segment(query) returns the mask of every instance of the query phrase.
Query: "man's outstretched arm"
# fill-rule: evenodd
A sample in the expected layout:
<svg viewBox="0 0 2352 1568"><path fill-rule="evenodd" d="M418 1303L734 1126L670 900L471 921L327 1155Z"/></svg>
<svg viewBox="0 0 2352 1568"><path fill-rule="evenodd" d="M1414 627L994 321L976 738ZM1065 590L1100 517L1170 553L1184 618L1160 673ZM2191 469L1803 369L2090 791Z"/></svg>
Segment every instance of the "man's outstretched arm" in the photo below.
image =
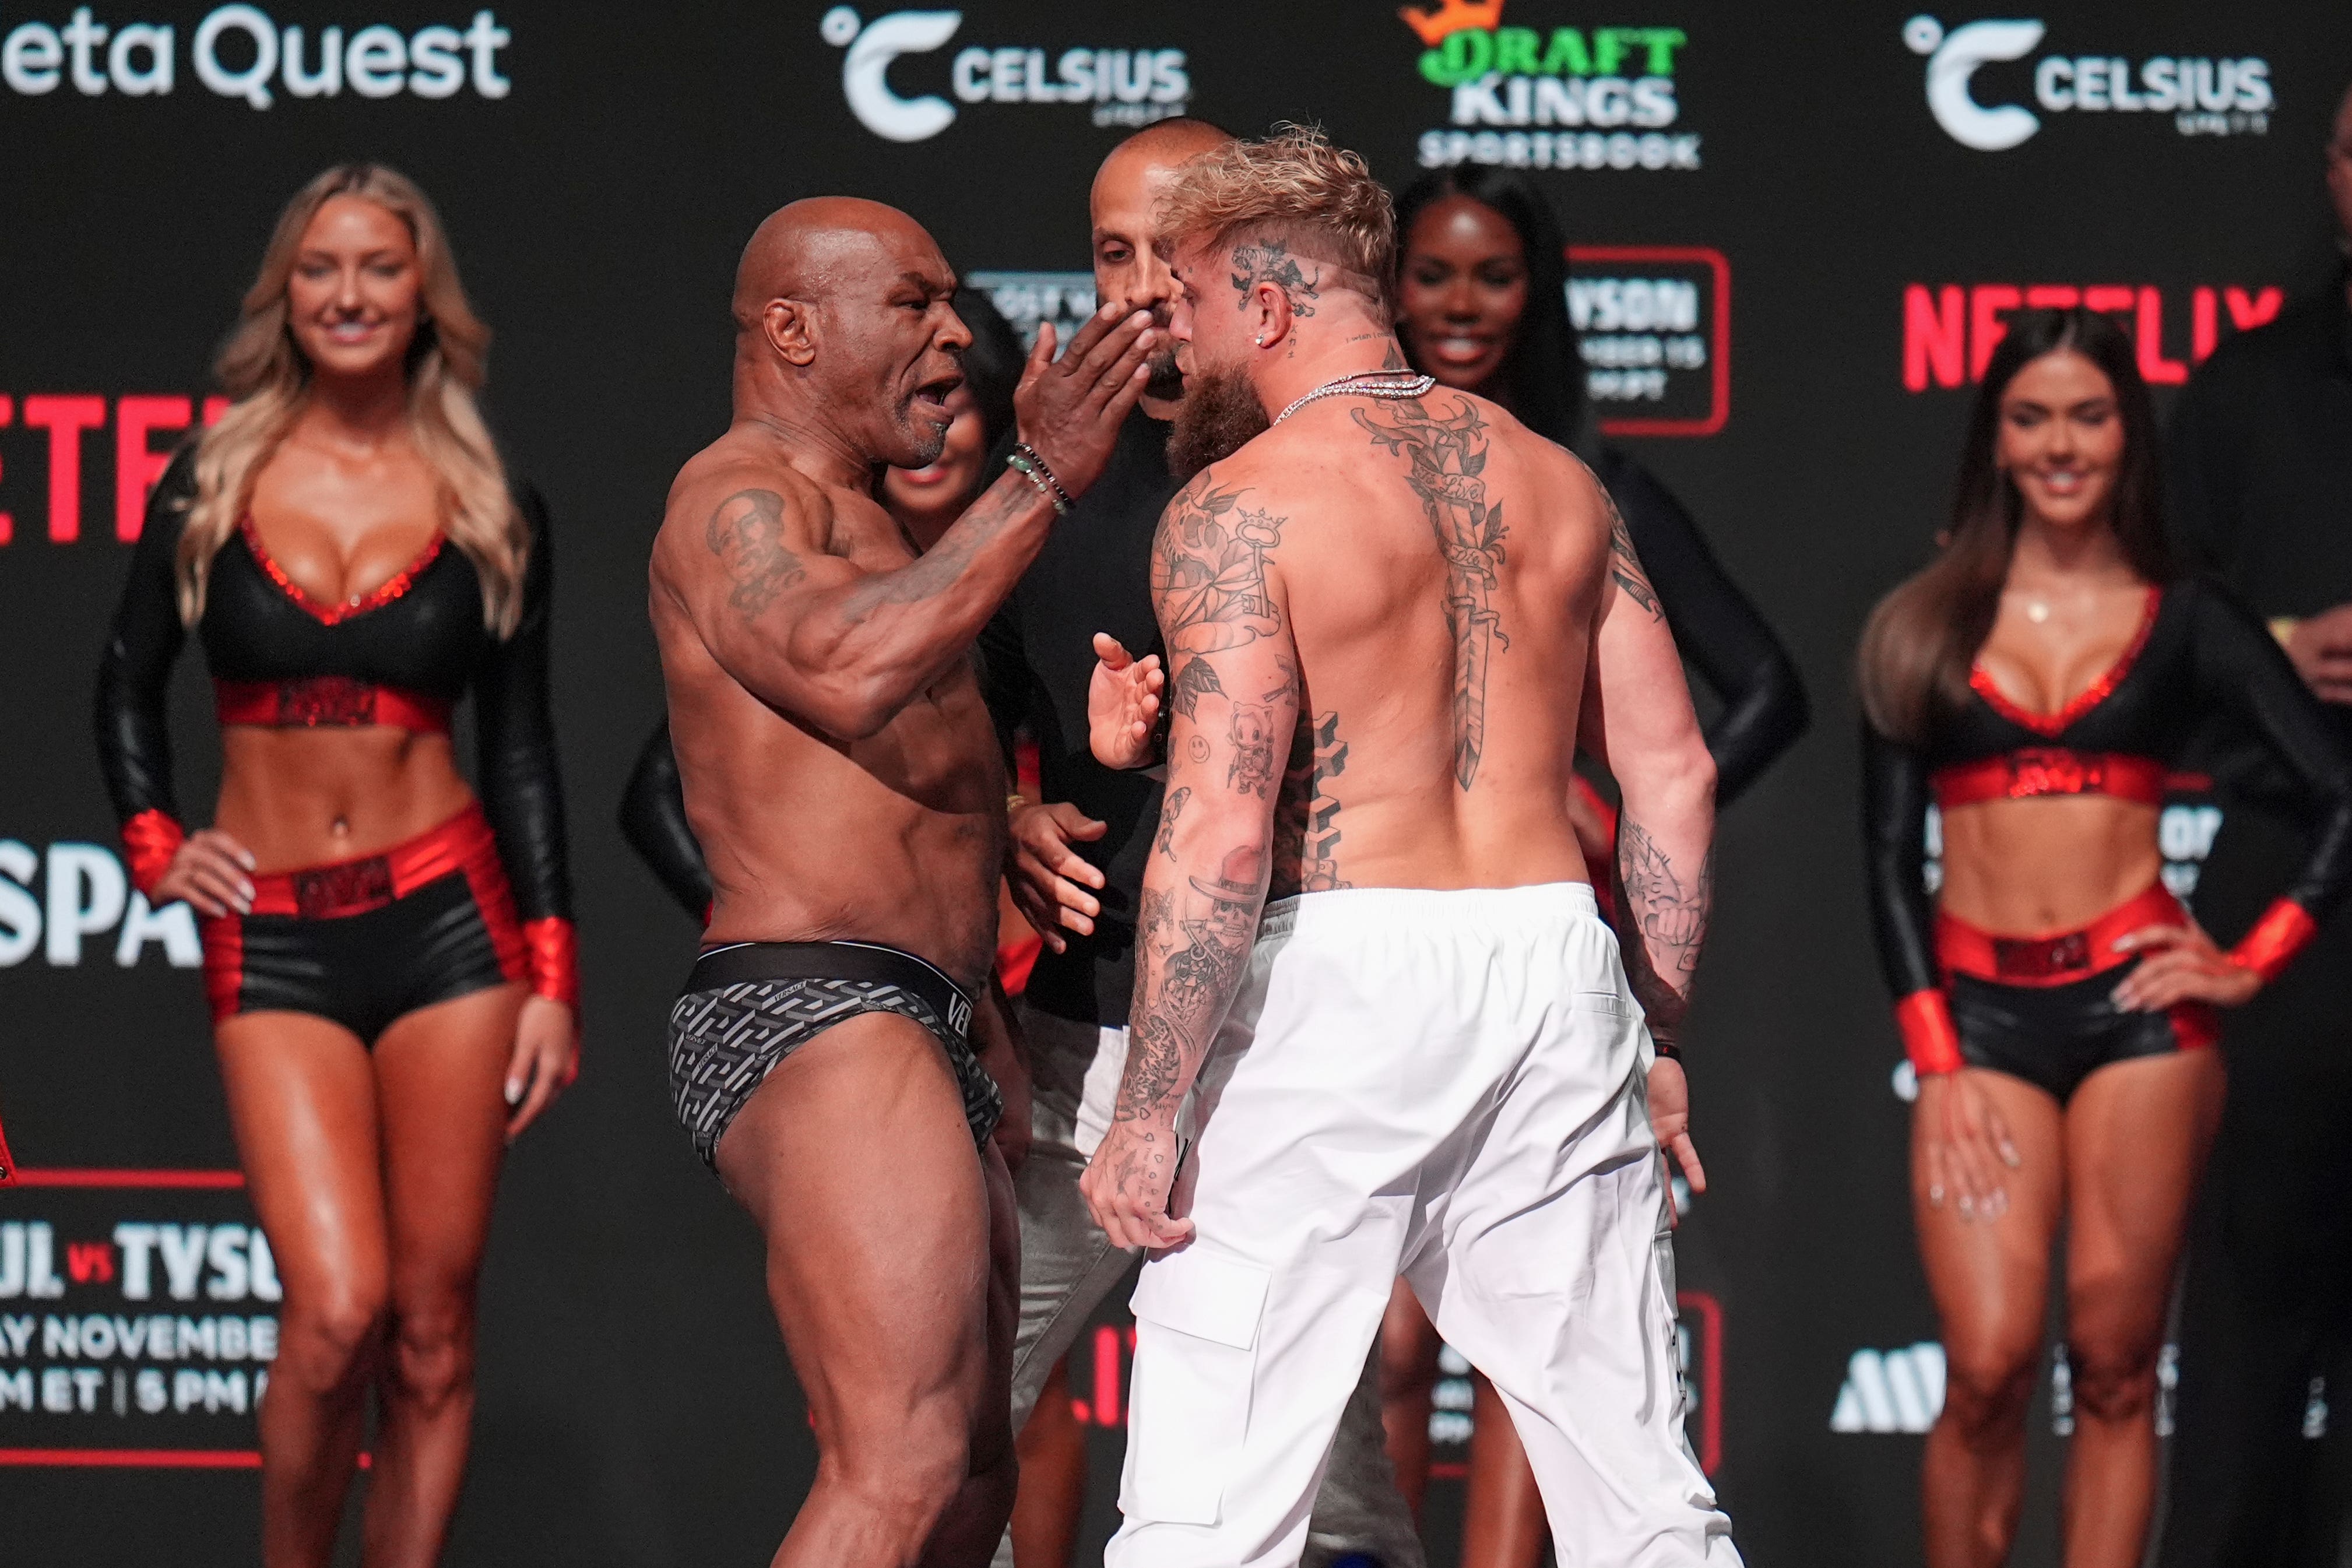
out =
<svg viewBox="0 0 2352 1568"><path fill-rule="evenodd" d="M1604 488L1586 475L1595 503L1612 529L1608 572L1595 621L1580 723L1583 746L1606 764L1622 791L1616 870L1622 887L1619 921L1630 981L1663 1052L1674 1053L1711 912L1715 769L1690 699L1680 657L1624 525Z"/></svg>
<svg viewBox="0 0 2352 1568"><path fill-rule="evenodd" d="M1055 510L1037 483L1008 468L928 551L901 568L874 574L828 552L830 519L806 515L815 490L778 485L754 466L703 478L674 499L656 563L656 588L672 594L723 669L756 696L842 740L873 735L965 654L1046 539ZM1022 427L1069 494L1080 493L1097 477L1145 382L1150 316L1140 311L1122 321L1108 310L1086 324L1056 362L1050 331L1041 332L1014 396Z"/></svg>
<svg viewBox="0 0 2352 1568"><path fill-rule="evenodd" d="M715 505L682 497L670 527L678 534L656 563L656 587L674 595L719 665L754 696L838 739L856 740L874 734L961 658L1044 542L1054 513L1042 496L1014 474L991 487L929 552L894 572L871 573L825 551L828 520L809 517L796 493L746 476L741 488L718 484Z"/></svg>
<svg viewBox="0 0 2352 1568"><path fill-rule="evenodd" d="M1298 710L1299 677L1290 630L1265 560L1286 519L1269 513L1252 491L1219 489L1212 468L1180 493L1164 513L1154 545L1151 588L1170 659L1169 788L1189 793L1188 805L1148 859L1138 921L1135 992L1126 1068L1110 1131L1081 1184L1096 1219L1117 1245L1165 1247L1186 1239L1192 1226L1166 1214L1177 1165L1176 1115L1235 996L1245 971L1270 879L1274 806Z"/></svg>

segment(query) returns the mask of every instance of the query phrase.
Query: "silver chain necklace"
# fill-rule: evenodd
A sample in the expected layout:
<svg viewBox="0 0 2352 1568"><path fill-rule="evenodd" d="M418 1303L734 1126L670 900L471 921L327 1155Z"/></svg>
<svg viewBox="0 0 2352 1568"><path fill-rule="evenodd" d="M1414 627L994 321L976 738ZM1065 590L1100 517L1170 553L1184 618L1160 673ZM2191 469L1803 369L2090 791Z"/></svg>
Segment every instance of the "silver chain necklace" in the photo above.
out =
<svg viewBox="0 0 2352 1568"><path fill-rule="evenodd" d="M1304 405L1324 396L1356 395L1391 399L1408 399L1424 396L1435 384L1433 376L1402 372L1371 371L1349 374L1328 382L1291 402L1268 426L1277 426Z"/></svg>

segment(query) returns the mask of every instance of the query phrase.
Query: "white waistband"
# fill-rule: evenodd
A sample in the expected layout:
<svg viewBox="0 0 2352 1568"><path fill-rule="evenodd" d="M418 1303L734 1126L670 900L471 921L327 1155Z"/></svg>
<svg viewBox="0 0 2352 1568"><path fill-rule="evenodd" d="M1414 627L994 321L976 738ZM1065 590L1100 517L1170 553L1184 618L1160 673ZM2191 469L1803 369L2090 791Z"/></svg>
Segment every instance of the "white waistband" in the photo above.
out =
<svg viewBox="0 0 2352 1568"><path fill-rule="evenodd" d="M1260 926L1260 935L1360 930L1368 927L1423 926L1515 928L1531 923L1566 919L1599 919L1592 888L1588 883L1565 881L1506 888L1433 889L1391 888L1341 889L1290 896L1267 903Z"/></svg>

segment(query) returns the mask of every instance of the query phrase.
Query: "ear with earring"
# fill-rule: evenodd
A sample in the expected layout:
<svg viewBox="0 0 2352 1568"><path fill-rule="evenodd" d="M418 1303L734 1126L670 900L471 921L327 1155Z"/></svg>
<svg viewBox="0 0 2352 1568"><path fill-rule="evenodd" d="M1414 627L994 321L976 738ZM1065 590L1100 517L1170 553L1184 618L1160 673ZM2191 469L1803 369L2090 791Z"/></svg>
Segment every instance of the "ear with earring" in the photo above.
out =
<svg viewBox="0 0 2352 1568"><path fill-rule="evenodd" d="M1255 337L1254 341L1256 346L1262 348L1265 346L1265 338L1264 334L1259 334Z"/></svg>

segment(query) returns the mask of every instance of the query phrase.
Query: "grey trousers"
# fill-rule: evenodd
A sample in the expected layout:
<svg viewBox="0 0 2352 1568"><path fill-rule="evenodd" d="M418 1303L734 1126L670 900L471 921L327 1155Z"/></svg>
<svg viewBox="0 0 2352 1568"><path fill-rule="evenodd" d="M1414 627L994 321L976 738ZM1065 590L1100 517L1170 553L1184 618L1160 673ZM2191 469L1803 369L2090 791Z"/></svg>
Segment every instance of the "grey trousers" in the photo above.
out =
<svg viewBox="0 0 2352 1568"><path fill-rule="evenodd" d="M1135 1254L1114 1247L1092 1220L1077 1184L1108 1120L1124 1056L1125 1033L1024 1008L1033 1083L1033 1143L1027 1162L1014 1178L1022 1248L1019 1318L1013 1370L1013 1420L1016 1433L1025 1425L1045 1380L1076 1340L1090 1316L1135 1262ZM1357 1387L1344 1409L1316 1499L1302 1562L1308 1568L1326 1568L1351 1556L1370 1557L1383 1568L1426 1568L1421 1542L1387 1458L1381 1419L1376 1342ZM997 1550L993 1568L1014 1568L1009 1533Z"/></svg>

